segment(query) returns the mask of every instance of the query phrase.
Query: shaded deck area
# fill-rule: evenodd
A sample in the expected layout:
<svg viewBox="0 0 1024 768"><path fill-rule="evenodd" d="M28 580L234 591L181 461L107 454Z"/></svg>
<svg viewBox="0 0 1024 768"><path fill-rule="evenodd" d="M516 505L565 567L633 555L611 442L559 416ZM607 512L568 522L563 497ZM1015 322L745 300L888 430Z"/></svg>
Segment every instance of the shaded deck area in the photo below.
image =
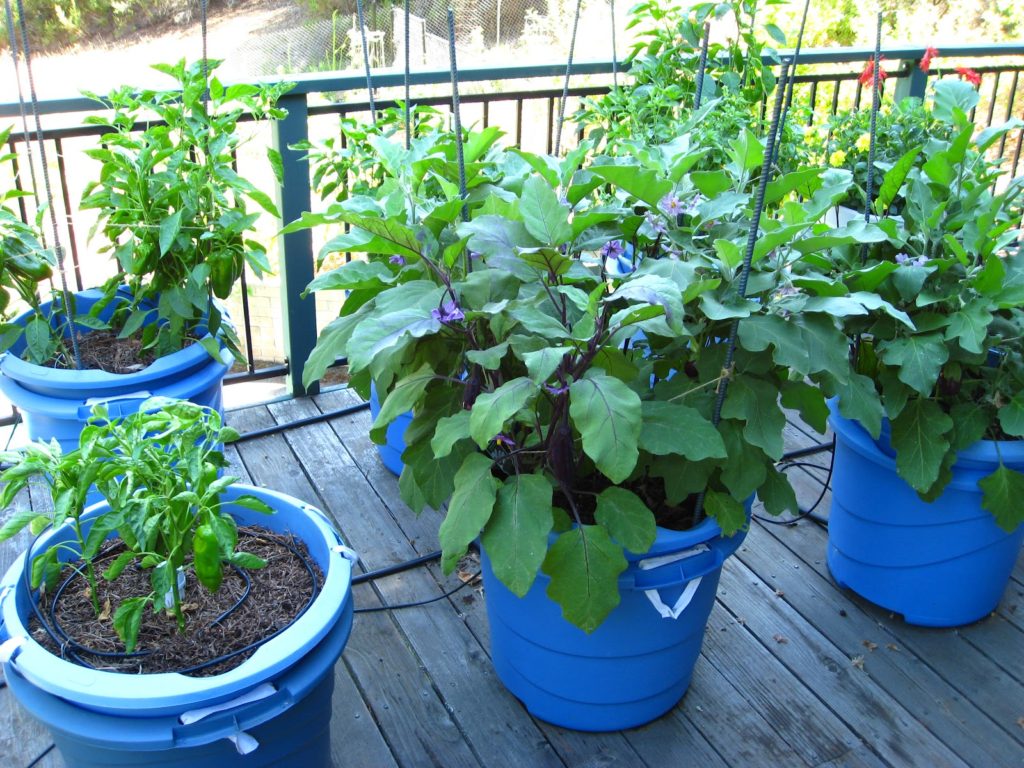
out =
<svg viewBox="0 0 1024 768"><path fill-rule="evenodd" d="M336 671L332 747L336 767L492 766L496 768L640 766L880 768L909 766L1024 767L1024 558L1018 560L1014 578L996 614L960 630L920 630L834 586L825 563L827 533L822 525L806 519L789 527L756 523L737 555L727 563L690 692L672 712L644 728L618 733L582 735L535 721L498 681L488 659L488 629L483 595L474 583L424 607L361 613ZM400 500L396 479L383 468L367 435L370 414L363 411L240 443L228 449L236 475L314 503L334 517L347 542L360 553L364 570L375 570L437 549L437 515L414 516ZM461 583L457 577L445 578L431 565L355 587L356 608L375 608L437 598ZM289 400L230 412L228 421L243 433L359 403L355 393L338 389L311 399ZM6 689L0 691L0 767L25 767L50 743L46 732L26 716ZM821 491L825 470L804 466L789 470L803 504L811 504ZM788 448L810 445L818 437L795 422L788 427ZM6 568L20 543L0 546L0 566ZM64 766L58 754L50 753L37 765ZM828 454L802 459L827 468ZM828 513L827 494L818 510Z"/></svg>

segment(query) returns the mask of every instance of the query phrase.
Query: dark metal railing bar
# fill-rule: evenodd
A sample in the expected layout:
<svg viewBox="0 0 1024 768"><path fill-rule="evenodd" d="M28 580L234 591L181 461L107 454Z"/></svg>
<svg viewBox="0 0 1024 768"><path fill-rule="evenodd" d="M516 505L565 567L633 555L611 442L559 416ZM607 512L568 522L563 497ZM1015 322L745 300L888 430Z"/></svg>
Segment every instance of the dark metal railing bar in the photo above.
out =
<svg viewBox="0 0 1024 768"><path fill-rule="evenodd" d="M243 328L245 335L246 357L246 368L249 373L253 373L255 369L255 365L254 352L252 340L252 330L250 310L248 298L248 291L246 270L244 267L240 276L239 286L241 294L241 299L243 319Z"/></svg>
<svg viewBox="0 0 1024 768"><path fill-rule="evenodd" d="M1000 78L1000 73L996 73L993 86L991 93L986 126L990 127L993 123L995 107L997 103Z"/></svg>
<svg viewBox="0 0 1024 768"><path fill-rule="evenodd" d="M58 170L58 179L61 190L61 195L65 211L65 227L68 237L72 264L75 281L78 291L84 290L84 285L82 275L72 210L62 141L58 137L54 141Z"/></svg>
<svg viewBox="0 0 1024 768"><path fill-rule="evenodd" d="M1019 80L1020 72L1016 71L1014 74L1009 95L1007 109L1005 115L1005 121L1009 121L1012 117ZM1007 139L1007 133L1000 138L998 156L1004 158L1005 147Z"/></svg>
<svg viewBox="0 0 1024 768"><path fill-rule="evenodd" d="M11 161L11 167L14 181L15 189L20 192L24 191L20 175L20 164L18 160L17 147L12 133L8 143L9 151L12 156ZM28 222L28 213L25 196L22 195L17 198L17 202L21 219ZM25 146L30 147L28 143Z"/></svg>
<svg viewBox="0 0 1024 768"><path fill-rule="evenodd" d="M547 132L546 153L551 155L554 145L554 137L553 133L554 129L554 111L555 97L547 98Z"/></svg>
<svg viewBox="0 0 1024 768"><path fill-rule="evenodd" d="M830 110L830 114L833 116L838 114L839 101L842 82L838 80L834 82L834 87Z"/></svg>
<svg viewBox="0 0 1024 768"><path fill-rule="evenodd" d="M855 93L854 104L854 108L859 110L861 107L861 101L863 89L863 85L858 79L857 87Z"/></svg>
<svg viewBox="0 0 1024 768"><path fill-rule="evenodd" d="M523 114L524 100L516 100L516 123L515 146L521 146L522 139L523 119Z"/></svg>
<svg viewBox="0 0 1024 768"><path fill-rule="evenodd" d="M483 101L483 127L486 129L489 125L489 108L491 102L487 101ZM466 103L471 103L467 101Z"/></svg>
<svg viewBox="0 0 1024 768"><path fill-rule="evenodd" d="M284 364L277 364L253 370L253 371L230 373L225 376L225 384L229 385L280 377L288 375L290 368L285 362Z"/></svg>
<svg viewBox="0 0 1024 768"><path fill-rule="evenodd" d="M1018 166L1020 160L1022 149L1022 145L1024 145L1024 129L1020 129L1018 132L1018 139L1012 162L1012 168L1010 174L1011 177L1016 177Z"/></svg>
<svg viewBox="0 0 1024 768"><path fill-rule="evenodd" d="M809 106L811 113L809 125L813 123L813 113L816 108L817 96L817 92L819 83L817 81L813 81L810 85L808 102L809 100ZM795 83L796 77L794 76L793 80Z"/></svg>

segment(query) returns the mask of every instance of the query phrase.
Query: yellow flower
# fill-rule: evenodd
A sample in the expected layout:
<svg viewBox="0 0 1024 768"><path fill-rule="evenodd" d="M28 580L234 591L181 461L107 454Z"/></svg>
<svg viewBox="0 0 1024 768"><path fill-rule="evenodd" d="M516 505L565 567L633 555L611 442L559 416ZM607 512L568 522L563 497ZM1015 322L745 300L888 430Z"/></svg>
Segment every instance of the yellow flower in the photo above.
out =
<svg viewBox="0 0 1024 768"><path fill-rule="evenodd" d="M846 161L847 153L842 150L836 150L829 156L829 164L834 167L842 166Z"/></svg>
<svg viewBox="0 0 1024 768"><path fill-rule="evenodd" d="M864 133L856 139L855 145L856 149L861 152L867 152L870 147L870 136L868 133Z"/></svg>

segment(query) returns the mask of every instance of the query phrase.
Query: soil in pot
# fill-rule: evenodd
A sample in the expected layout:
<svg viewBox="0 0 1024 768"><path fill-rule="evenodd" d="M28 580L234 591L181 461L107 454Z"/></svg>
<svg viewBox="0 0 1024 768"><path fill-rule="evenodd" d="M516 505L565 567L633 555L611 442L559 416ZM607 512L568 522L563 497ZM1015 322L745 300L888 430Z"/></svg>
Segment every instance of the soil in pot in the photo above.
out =
<svg viewBox="0 0 1024 768"><path fill-rule="evenodd" d="M62 650L36 619L31 626L33 637L55 655L83 661L94 668L129 673L181 672L199 677L223 673L242 664L256 649L242 650L268 639L291 624L312 601L323 583L323 575L302 542L259 528L248 527L239 529L239 549L266 559L266 568L242 571L225 567L223 583L217 593L211 593L190 577L186 582L182 603L187 632L179 633L175 618L164 611L155 613L147 607L141 626L136 654L126 657L123 644L114 632L111 615L124 598L145 594L150 590L149 572L138 567L128 567L114 583L98 578L99 603L103 609L100 620L96 619L85 578L76 573L54 594L55 600L45 594L40 604L43 614L76 644L91 649L94 653L75 649L74 644ZM113 542L96 561L98 574L122 549L120 542Z"/></svg>
<svg viewBox="0 0 1024 768"><path fill-rule="evenodd" d="M122 374L138 372L153 363L156 357L152 348L143 348L140 340L135 338L122 338L113 330L95 330L82 334L78 334L78 343L82 369L91 370L101 370L109 373ZM75 365L69 344L66 349L62 350L52 359L47 367L63 369L74 369ZM183 343L186 348L193 343L193 339L185 339Z"/></svg>

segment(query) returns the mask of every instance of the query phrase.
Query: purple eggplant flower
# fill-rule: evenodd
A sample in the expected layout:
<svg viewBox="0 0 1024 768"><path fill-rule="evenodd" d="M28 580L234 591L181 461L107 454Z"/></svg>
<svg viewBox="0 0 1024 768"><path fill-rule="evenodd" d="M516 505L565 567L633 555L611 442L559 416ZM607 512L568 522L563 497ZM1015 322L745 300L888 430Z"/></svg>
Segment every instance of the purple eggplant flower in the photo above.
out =
<svg viewBox="0 0 1024 768"><path fill-rule="evenodd" d="M464 313L455 301L450 300L443 303L442 308L431 310L431 316L444 324L449 324L466 319Z"/></svg>
<svg viewBox="0 0 1024 768"><path fill-rule="evenodd" d="M557 396L562 395L568 392L569 388L568 384L551 385L545 384L544 387L546 391L552 395Z"/></svg>
<svg viewBox="0 0 1024 768"><path fill-rule="evenodd" d="M682 208L682 213L691 217L697 215L699 207L708 200L702 194L697 193L690 198Z"/></svg>
<svg viewBox="0 0 1024 768"><path fill-rule="evenodd" d="M498 433L493 439L494 443L498 446L510 449L516 449L516 442L509 436L503 433Z"/></svg>
<svg viewBox="0 0 1024 768"><path fill-rule="evenodd" d="M658 207L662 212L671 217L678 216L684 212L683 204L678 197L670 193L664 196L659 202Z"/></svg>
<svg viewBox="0 0 1024 768"><path fill-rule="evenodd" d="M404 257L396 254L397 255L392 255L389 259L389 263L399 266L405 266L406 262Z"/></svg>
<svg viewBox="0 0 1024 768"><path fill-rule="evenodd" d="M469 250L468 255L470 260L476 261L482 258L483 254L479 252L473 250Z"/></svg>
<svg viewBox="0 0 1024 768"><path fill-rule="evenodd" d="M781 299L795 296L800 294L800 289L790 284L788 284L779 288L776 292L775 296L777 299Z"/></svg>
<svg viewBox="0 0 1024 768"><path fill-rule="evenodd" d="M600 250L600 255L605 258L616 258L625 253L625 248L621 240L611 240L603 245Z"/></svg>
<svg viewBox="0 0 1024 768"><path fill-rule="evenodd" d="M645 215L646 220L656 234L663 235L667 233L667 227L663 219L649 210Z"/></svg>
<svg viewBox="0 0 1024 768"><path fill-rule="evenodd" d="M904 252L900 252L895 255L895 262L898 264L903 265L910 261L910 257Z"/></svg>

